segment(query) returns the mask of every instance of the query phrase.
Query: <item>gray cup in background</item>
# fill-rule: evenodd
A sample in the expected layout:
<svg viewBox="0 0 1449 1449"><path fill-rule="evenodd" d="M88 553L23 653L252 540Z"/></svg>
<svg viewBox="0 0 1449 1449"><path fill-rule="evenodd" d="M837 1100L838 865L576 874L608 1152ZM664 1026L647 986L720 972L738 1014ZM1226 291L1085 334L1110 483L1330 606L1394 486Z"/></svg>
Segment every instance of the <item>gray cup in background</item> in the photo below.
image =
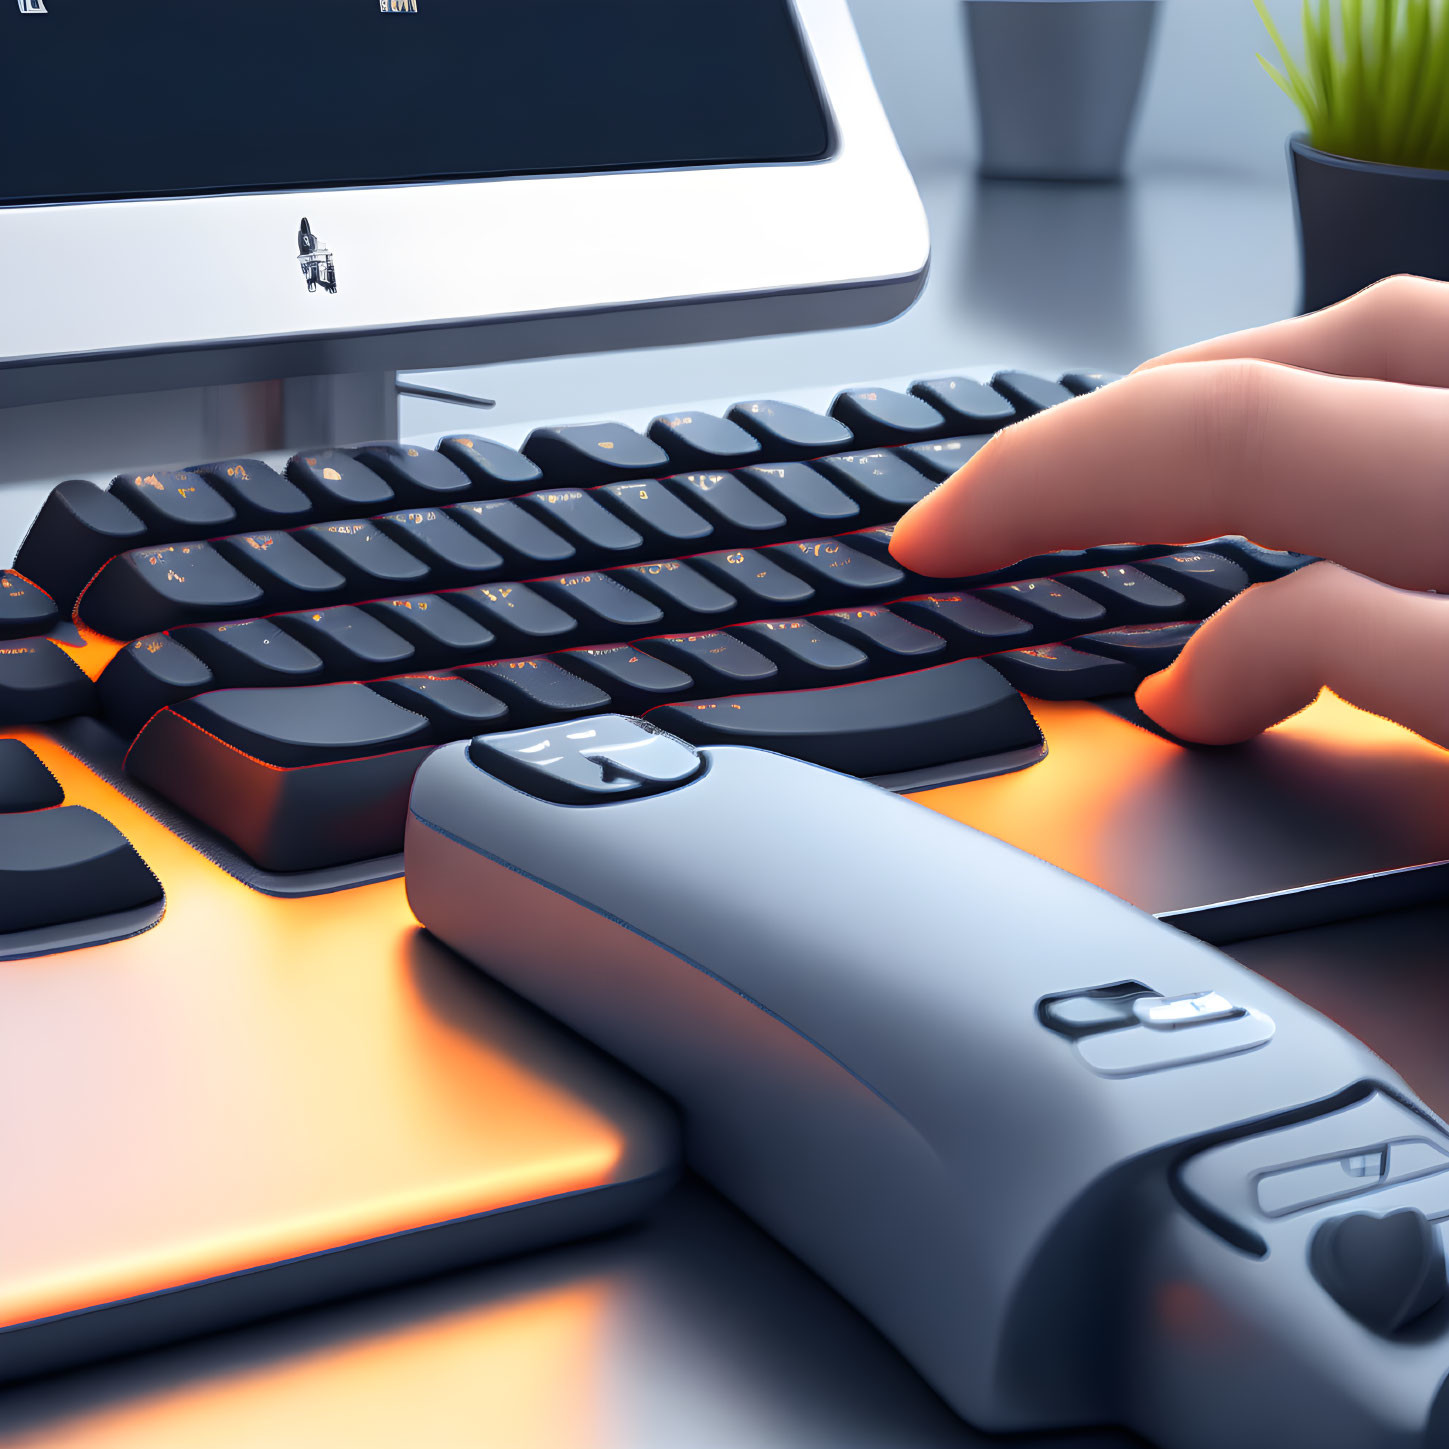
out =
<svg viewBox="0 0 1449 1449"><path fill-rule="evenodd" d="M984 176L1054 180L1110 180L1120 177L1156 22L1159 0L966 0L981 126L981 171Z"/></svg>

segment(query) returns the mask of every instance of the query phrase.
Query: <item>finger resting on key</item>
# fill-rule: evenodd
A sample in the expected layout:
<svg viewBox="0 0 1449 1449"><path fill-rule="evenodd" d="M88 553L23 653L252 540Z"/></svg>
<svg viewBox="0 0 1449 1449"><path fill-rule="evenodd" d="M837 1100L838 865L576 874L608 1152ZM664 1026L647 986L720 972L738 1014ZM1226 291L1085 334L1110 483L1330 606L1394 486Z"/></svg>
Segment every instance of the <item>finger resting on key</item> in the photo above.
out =
<svg viewBox="0 0 1449 1449"><path fill-rule="evenodd" d="M1397 721L1437 744L1449 747L1449 597L1397 589L1329 563L1319 563L1277 581L1252 588L1228 604L1201 627L1172 666L1144 681L1136 694L1139 707L1166 730L1184 740L1217 745L1241 742L1307 707L1324 687L1367 711Z"/></svg>
<svg viewBox="0 0 1449 1449"><path fill-rule="evenodd" d="M1036 554L1116 542L1190 542L1236 532L1264 544L1327 557L1396 585L1412 588L1449 587L1449 391L1316 374L1266 362L1192 362L1146 371L1005 429L960 470L906 514L896 528L891 551L903 565L931 577L979 574Z"/></svg>

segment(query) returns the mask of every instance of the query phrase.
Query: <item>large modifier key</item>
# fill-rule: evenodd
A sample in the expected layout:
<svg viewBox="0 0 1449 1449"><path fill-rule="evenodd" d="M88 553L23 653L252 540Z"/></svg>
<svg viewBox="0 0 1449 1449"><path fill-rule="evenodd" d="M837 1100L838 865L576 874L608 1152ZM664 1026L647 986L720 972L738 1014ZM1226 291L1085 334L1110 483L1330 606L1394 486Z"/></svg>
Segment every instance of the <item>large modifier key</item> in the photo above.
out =
<svg viewBox="0 0 1449 1449"><path fill-rule="evenodd" d="M809 690L747 695L661 706L648 712L648 721L697 745L743 744L757 746L856 775L885 776L990 756L1008 756L1042 747L1041 731L1021 697L995 670L980 660L965 660L887 678Z"/></svg>

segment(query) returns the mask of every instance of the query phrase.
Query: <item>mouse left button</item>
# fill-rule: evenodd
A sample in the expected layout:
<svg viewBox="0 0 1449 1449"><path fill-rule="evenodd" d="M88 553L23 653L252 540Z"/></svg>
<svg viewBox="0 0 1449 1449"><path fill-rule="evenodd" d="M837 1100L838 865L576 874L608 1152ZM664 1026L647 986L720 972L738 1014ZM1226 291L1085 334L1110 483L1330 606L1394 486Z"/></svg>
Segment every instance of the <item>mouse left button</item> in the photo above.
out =
<svg viewBox="0 0 1449 1449"><path fill-rule="evenodd" d="M551 726L478 737L469 747L469 758L477 768L528 794L557 804L586 805L639 798L673 789L700 775L704 762L694 747L642 721L619 715L601 715Z"/></svg>

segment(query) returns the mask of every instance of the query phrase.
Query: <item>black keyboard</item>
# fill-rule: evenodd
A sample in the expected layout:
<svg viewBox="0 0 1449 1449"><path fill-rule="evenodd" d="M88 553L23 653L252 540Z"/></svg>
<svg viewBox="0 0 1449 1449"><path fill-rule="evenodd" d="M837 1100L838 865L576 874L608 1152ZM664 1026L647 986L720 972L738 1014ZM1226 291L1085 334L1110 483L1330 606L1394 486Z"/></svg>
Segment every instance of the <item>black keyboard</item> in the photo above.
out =
<svg viewBox="0 0 1449 1449"><path fill-rule="evenodd" d="M894 520L960 467L1001 426L1104 384L1106 375L998 373L990 384L958 377L841 392L828 414L769 400L746 400L720 413L666 413L643 433L617 423L540 428L518 449L459 433L428 447L381 442L298 454L280 471L252 458L56 486L0 584L0 725L96 716L124 743L125 772L269 872L307 872L390 855L400 850L410 779L427 751L446 741L617 710L642 716L697 744L755 744L901 787L1022 767L1042 755L1042 735L1023 696L1078 700L1124 693L1176 655L1201 619L1253 582L1280 576L1306 561L1231 537L1191 546L1128 544L1028 559L990 576L945 580L910 575L888 553ZM61 645L71 621L124 645L94 684Z"/></svg>

